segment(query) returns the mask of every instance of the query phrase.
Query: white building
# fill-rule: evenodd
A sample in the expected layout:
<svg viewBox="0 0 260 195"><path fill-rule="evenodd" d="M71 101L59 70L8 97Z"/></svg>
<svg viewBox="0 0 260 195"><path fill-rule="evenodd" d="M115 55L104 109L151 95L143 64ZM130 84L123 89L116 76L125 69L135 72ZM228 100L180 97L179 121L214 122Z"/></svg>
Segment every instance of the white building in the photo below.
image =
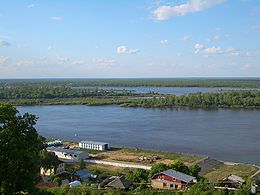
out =
<svg viewBox="0 0 260 195"><path fill-rule="evenodd" d="M90 141L82 141L80 142L79 143L79 147L82 148L90 149L94 150L98 150L102 151L110 149L110 147L109 143L100 142Z"/></svg>
<svg viewBox="0 0 260 195"><path fill-rule="evenodd" d="M52 152L54 152L56 156L58 156L59 159L63 159L70 160L79 161L80 159L84 159L82 160L89 158L89 156L87 152L85 151L76 150L66 149L59 147L49 147L48 146L47 151Z"/></svg>

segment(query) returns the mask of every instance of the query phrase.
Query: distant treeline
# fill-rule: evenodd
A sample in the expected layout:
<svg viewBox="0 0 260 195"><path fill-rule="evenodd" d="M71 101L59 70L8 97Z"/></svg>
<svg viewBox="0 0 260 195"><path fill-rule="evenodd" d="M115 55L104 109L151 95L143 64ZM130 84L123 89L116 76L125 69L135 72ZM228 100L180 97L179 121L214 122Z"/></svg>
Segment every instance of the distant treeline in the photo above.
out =
<svg viewBox="0 0 260 195"><path fill-rule="evenodd" d="M219 79L205 78L194 78L186 79L182 78L178 79L168 78L170 79L4 79L0 80L0 87L13 86L60 86L73 87L90 86L101 87L99 86L122 87L225 87L246 88L260 88L260 78L234 78L230 79L226 78Z"/></svg>
<svg viewBox="0 0 260 195"><path fill-rule="evenodd" d="M27 87L0 87L0 99L39 99L44 98L42 99L63 98L75 98L92 97L103 96L101 97L108 96L132 96L137 95L131 91L123 90L119 91L111 90L104 90L96 88L82 88L60 87L35 87L29 86Z"/></svg>
<svg viewBox="0 0 260 195"><path fill-rule="evenodd" d="M246 91L240 90L242 91L224 91L220 93L207 93L203 94L201 93L197 93L179 96L172 95L152 98L148 99L138 99L138 101L134 101L129 103L126 103L122 106L133 107L148 107L146 108L155 107L178 107L182 106L189 107L211 107L228 108L232 107L245 108L260 108L260 90L250 91Z"/></svg>

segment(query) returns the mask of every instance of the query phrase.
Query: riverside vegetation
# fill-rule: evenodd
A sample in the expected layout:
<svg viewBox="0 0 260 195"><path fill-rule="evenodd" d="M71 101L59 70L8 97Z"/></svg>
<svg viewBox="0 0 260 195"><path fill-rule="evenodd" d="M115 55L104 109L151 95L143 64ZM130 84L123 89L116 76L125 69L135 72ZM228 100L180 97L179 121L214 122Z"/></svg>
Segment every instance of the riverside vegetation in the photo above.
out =
<svg viewBox="0 0 260 195"><path fill-rule="evenodd" d="M0 87L0 102L9 103L15 105L61 105L72 104L95 105L110 105L115 104L127 107L165 108L176 107L187 107L210 108L260 108L260 90L241 90L221 91L214 93L196 93L178 96L174 95L166 95L153 93L153 92L145 94L139 94L129 90L107 90L95 88L75 88L67 87L41 86L31 86L25 87Z"/></svg>
<svg viewBox="0 0 260 195"><path fill-rule="evenodd" d="M82 87L90 87L88 86L97 87L105 86L114 87L215 87L248 88L260 88L260 78L219 78L221 79L213 78L180 78L176 79L172 78L156 79L147 79L4 79L0 80L0 87L11 86L53 86Z"/></svg>

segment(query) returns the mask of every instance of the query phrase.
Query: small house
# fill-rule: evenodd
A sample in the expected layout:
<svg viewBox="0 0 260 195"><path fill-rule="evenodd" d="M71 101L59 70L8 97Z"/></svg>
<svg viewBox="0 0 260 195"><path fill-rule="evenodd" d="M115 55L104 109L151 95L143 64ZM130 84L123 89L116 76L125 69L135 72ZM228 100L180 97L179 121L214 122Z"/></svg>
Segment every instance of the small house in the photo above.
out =
<svg viewBox="0 0 260 195"><path fill-rule="evenodd" d="M152 188L158 189L177 190L185 190L190 186L197 182L196 178L192 176L185 174L181 172L170 169L165 171L164 171L157 174L153 176L151 183Z"/></svg>
<svg viewBox="0 0 260 195"><path fill-rule="evenodd" d="M83 180L91 178L92 174L86 169L82 169L77 171L74 173L75 176L81 180Z"/></svg>
<svg viewBox="0 0 260 195"><path fill-rule="evenodd" d="M228 188L237 188L244 184L245 183L245 179L244 181L241 177L234 175L233 176L232 174L222 179L220 182L221 185Z"/></svg>
<svg viewBox="0 0 260 195"><path fill-rule="evenodd" d="M124 190L129 188L131 184L131 182L126 180L124 176L122 175L123 176L117 177L106 185L105 188L114 189L120 189Z"/></svg>
<svg viewBox="0 0 260 195"><path fill-rule="evenodd" d="M66 149L59 147L49 147L48 146L47 151L52 152L54 152L59 159L62 160L67 160L78 161L82 159L84 160L85 159L89 158L89 156L87 152L85 151L76 150Z"/></svg>

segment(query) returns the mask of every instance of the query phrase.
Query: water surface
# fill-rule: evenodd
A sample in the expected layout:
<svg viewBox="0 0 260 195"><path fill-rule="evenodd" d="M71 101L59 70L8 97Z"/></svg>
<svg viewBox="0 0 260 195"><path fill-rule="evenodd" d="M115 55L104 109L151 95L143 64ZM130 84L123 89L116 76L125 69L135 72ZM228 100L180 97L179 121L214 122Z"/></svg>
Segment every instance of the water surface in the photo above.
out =
<svg viewBox="0 0 260 195"><path fill-rule="evenodd" d="M209 155L220 160L255 163L260 165L260 110L226 109L211 110L201 109L157 109L135 108L125 108L117 106L99 106L66 105L62 106L29 106L17 107L21 113L28 112L37 115L39 119L37 124L37 128L40 134L56 138L78 141L83 140L90 140L110 142L112 145L134 147L167 151L173 151Z"/></svg>
<svg viewBox="0 0 260 195"><path fill-rule="evenodd" d="M129 90L134 91L137 93L146 93L153 92L161 94L169 94L182 95L191 93L195 93L199 92L204 93L209 93L218 92L222 90L257 90L259 89L247 88L236 88L218 87L214 88L210 87L206 88L208 87L98 87L99 89L110 90ZM78 88L94 88L92 87L75 87Z"/></svg>

